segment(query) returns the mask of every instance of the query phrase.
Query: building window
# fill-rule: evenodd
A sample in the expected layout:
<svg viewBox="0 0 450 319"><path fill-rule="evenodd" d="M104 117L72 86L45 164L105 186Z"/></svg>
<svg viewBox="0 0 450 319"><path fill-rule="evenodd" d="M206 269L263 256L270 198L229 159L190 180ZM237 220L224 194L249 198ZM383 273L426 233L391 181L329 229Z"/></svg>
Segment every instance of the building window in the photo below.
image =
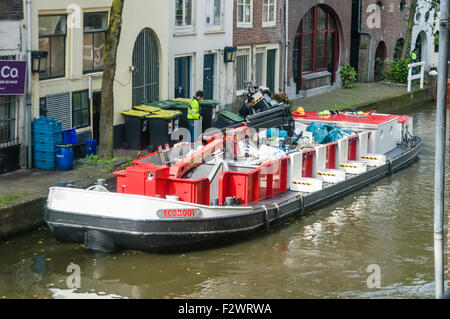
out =
<svg viewBox="0 0 450 319"><path fill-rule="evenodd" d="M437 53L439 52L439 31L437 31L435 35L434 42L434 52Z"/></svg>
<svg viewBox="0 0 450 319"><path fill-rule="evenodd" d="M220 0L206 0L206 23L207 27L220 27L222 23L222 17L221 19L222 13L222 1Z"/></svg>
<svg viewBox="0 0 450 319"><path fill-rule="evenodd" d="M240 27L251 27L252 25L252 16L253 4L253 0L238 0L237 5L237 26Z"/></svg>
<svg viewBox="0 0 450 319"><path fill-rule="evenodd" d="M23 0L3 0L1 1L0 2L0 21L7 20L14 20L19 21L23 19L24 18L23 11L24 9Z"/></svg>
<svg viewBox="0 0 450 319"><path fill-rule="evenodd" d="M238 53L236 58L237 90L239 90L237 91L246 89L246 82L249 81L249 53L247 52L241 52L243 53Z"/></svg>
<svg viewBox="0 0 450 319"><path fill-rule="evenodd" d="M187 27L192 26L192 0L176 0L176 26L179 27Z"/></svg>
<svg viewBox="0 0 450 319"><path fill-rule="evenodd" d="M307 13L302 20L297 31L294 45L293 66L294 78L298 81L301 74L329 70L332 74L335 70L334 63L337 41L337 31L336 24L332 15L317 5Z"/></svg>
<svg viewBox="0 0 450 319"><path fill-rule="evenodd" d="M76 129L90 126L90 101L88 95L88 90L77 92L72 92L72 127Z"/></svg>
<svg viewBox="0 0 450 319"><path fill-rule="evenodd" d="M16 115L16 100L15 96L0 96L0 143L9 142L14 141L16 137L15 131Z"/></svg>
<svg viewBox="0 0 450 319"><path fill-rule="evenodd" d="M263 3L263 27L266 26L274 26L276 23L276 0L264 0Z"/></svg>
<svg viewBox="0 0 450 319"><path fill-rule="evenodd" d="M40 80L52 78L65 77L65 70L66 26L66 15L49 15L47 16L39 16L39 50L48 52L47 65L45 73L40 73Z"/></svg>
<svg viewBox="0 0 450 319"><path fill-rule="evenodd" d="M103 70L104 56L104 49L108 19L108 12L97 12L93 13L84 13L84 24L83 47L83 72L88 73L101 71Z"/></svg>
<svg viewBox="0 0 450 319"><path fill-rule="evenodd" d="M265 51L263 50L258 50L255 55L256 60L255 79L255 86L265 86L265 62L264 64L265 58Z"/></svg>

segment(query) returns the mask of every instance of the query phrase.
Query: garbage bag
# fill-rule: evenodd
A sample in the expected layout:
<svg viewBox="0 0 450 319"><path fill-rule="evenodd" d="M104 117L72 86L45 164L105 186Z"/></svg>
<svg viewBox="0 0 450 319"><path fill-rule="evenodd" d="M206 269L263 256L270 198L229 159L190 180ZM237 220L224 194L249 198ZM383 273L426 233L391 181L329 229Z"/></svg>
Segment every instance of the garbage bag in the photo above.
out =
<svg viewBox="0 0 450 319"><path fill-rule="evenodd" d="M343 138L344 136L342 130L343 129L337 128L336 127L330 131L327 137L327 142L325 143L329 143L334 142L338 140Z"/></svg>
<svg viewBox="0 0 450 319"><path fill-rule="evenodd" d="M334 142L342 138L354 135L358 135L356 131L349 129L343 129L330 124L318 123L312 122L306 131L312 132L315 143L324 144Z"/></svg>
<svg viewBox="0 0 450 319"><path fill-rule="evenodd" d="M313 137L315 141L316 142L320 144L324 143L328 136L329 132L329 128L332 127L331 125L319 123L314 123L314 122L308 127L307 131L313 133Z"/></svg>

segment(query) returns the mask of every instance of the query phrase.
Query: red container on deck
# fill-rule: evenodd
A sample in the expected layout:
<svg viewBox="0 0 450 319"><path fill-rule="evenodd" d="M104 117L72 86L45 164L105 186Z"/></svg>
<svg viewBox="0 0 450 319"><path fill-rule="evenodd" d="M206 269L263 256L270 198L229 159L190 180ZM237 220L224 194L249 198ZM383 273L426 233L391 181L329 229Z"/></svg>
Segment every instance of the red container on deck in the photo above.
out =
<svg viewBox="0 0 450 319"><path fill-rule="evenodd" d="M336 152L338 143L337 142L333 142L326 145L327 150L326 157L326 168L329 169L336 169Z"/></svg>
<svg viewBox="0 0 450 319"><path fill-rule="evenodd" d="M178 196L180 201L182 201L199 204L206 205L210 205L210 183L209 179L205 178L197 179L198 180L180 179L171 177L167 180L168 182L168 194Z"/></svg>
<svg viewBox="0 0 450 319"><path fill-rule="evenodd" d="M148 168L143 166L137 165L135 166L131 166L126 169L126 178L125 183L122 183L123 193L130 194L141 195L145 195L145 183L147 176L148 172ZM119 183L118 186L119 189Z"/></svg>
<svg viewBox="0 0 450 319"><path fill-rule="evenodd" d="M219 181L219 205L224 205L226 197L233 197L241 199L242 204L247 204L271 197L276 194L287 191L287 177L288 157L276 160L257 168L249 172L243 172L227 171L220 174Z"/></svg>
<svg viewBox="0 0 450 319"><path fill-rule="evenodd" d="M314 154L315 150L313 149L309 150L303 151L302 170L302 177L307 177L312 178L313 176L313 166Z"/></svg>
<svg viewBox="0 0 450 319"><path fill-rule="evenodd" d="M357 159L357 153L358 139L359 139L358 135L356 135L348 138L349 141L348 146L348 160L351 161L356 161Z"/></svg>

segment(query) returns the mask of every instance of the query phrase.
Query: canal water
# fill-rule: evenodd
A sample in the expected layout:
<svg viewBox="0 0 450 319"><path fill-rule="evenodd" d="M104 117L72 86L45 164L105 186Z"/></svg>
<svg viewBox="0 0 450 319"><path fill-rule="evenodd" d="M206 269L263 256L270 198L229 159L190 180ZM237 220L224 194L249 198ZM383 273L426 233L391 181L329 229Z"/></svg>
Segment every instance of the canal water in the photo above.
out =
<svg viewBox="0 0 450 319"><path fill-rule="evenodd" d="M54 240L50 231L44 227L0 244L0 298L434 298L433 212L435 111L432 104L395 111L413 116L415 133L423 138L423 146L419 159L409 167L313 212L278 229L244 242L210 250L170 255L162 255L131 251L112 254L90 253L77 244L61 244ZM72 263L80 267L81 289L69 288L73 278L67 270Z"/></svg>

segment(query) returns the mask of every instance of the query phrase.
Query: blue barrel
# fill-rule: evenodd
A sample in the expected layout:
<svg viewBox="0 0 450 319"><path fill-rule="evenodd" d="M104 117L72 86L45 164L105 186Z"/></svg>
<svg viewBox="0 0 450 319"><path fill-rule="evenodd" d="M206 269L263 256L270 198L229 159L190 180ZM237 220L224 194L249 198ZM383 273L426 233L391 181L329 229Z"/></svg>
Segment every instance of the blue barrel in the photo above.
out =
<svg viewBox="0 0 450 319"><path fill-rule="evenodd" d="M88 139L85 141L86 147L86 156L95 155L97 154L97 140L93 139Z"/></svg>
<svg viewBox="0 0 450 319"><path fill-rule="evenodd" d="M65 171L73 169L74 159L74 155L73 150L71 145L57 145L56 148L56 159L59 169Z"/></svg>
<svg viewBox="0 0 450 319"><path fill-rule="evenodd" d="M63 131L63 143L68 144L76 144L77 142L77 138L76 129L67 129Z"/></svg>

